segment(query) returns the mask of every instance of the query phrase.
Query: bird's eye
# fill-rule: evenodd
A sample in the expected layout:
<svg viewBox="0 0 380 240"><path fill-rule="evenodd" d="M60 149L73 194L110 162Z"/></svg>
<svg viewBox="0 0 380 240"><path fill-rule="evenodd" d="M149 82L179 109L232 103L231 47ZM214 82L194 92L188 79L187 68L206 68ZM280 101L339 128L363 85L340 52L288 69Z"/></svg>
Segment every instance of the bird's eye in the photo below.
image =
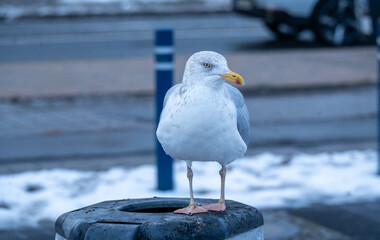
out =
<svg viewBox="0 0 380 240"><path fill-rule="evenodd" d="M203 66L206 68L210 68L212 66L210 64L205 62L204 64L203 62Z"/></svg>

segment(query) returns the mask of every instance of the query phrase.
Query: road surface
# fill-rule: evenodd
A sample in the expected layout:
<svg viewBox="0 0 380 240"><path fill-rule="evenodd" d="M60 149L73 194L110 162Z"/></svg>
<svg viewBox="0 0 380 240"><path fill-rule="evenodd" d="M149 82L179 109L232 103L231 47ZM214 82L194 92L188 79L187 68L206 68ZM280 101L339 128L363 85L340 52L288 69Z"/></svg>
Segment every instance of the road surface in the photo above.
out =
<svg viewBox="0 0 380 240"><path fill-rule="evenodd" d="M279 48L285 47L279 42L275 40L259 19L231 14L197 15L171 16L150 16L115 18L81 19L60 19L26 20L15 22L0 22L0 62L19 61L29 61L104 58L113 58L143 56L151 56L153 49L154 30L161 27L172 28L175 32L175 44L176 52L180 54L189 53L207 49L226 53L230 52ZM288 44L287 47L321 47L317 44L307 40L311 37L301 37L304 41Z"/></svg>
<svg viewBox="0 0 380 240"><path fill-rule="evenodd" d="M0 173L18 172L28 169L50 168L56 166L84 169L88 169L87 161L98 162L98 164L91 164L93 170L98 170L121 164L131 166L154 162L155 125L153 96L132 98L124 95L109 97L82 97L69 101L62 99L53 100L49 99L45 100L40 99L17 103L7 102L0 103ZM272 94L246 95L246 101L251 117L252 137L247 155L268 151L290 154L299 151L328 151L370 148L376 148L377 109L376 104L377 90L371 85L360 87L324 91L318 90Z"/></svg>

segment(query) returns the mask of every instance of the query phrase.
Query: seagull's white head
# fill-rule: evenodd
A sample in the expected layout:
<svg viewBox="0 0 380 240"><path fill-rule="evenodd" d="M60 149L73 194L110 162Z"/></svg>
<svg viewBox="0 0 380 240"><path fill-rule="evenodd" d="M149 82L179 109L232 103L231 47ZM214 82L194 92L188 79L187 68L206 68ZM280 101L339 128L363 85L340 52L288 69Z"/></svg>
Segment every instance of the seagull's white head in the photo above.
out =
<svg viewBox="0 0 380 240"><path fill-rule="evenodd" d="M207 83L215 85L221 85L225 80L230 81L236 84L240 85L244 85L244 80L240 75L229 70L226 59L220 54L212 51L202 51L194 54L189 58L186 64L183 79L183 83Z"/></svg>

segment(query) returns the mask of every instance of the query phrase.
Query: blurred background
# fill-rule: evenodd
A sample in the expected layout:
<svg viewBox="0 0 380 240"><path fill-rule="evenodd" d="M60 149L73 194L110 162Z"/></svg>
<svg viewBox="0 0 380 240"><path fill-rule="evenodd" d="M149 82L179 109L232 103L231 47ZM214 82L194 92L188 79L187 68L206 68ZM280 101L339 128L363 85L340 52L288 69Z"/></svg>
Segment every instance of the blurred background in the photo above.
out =
<svg viewBox="0 0 380 240"><path fill-rule="evenodd" d="M227 198L244 202L259 208L264 214L266 239L377 239L380 235L380 179L377 174L377 79L376 20L380 15L380 3L375 0L99 0L1 0L0 5L0 239L52 239L54 235L54 220L62 213L97 202L111 199L158 196L189 196L184 162L175 162L175 190L163 192L156 190L155 165L155 78L154 33L157 28L166 27L174 31L175 65L174 82L180 82L187 59L195 52L205 50L217 51L225 56L231 69L244 77L246 86L240 87L251 115L252 137L246 157L232 164L227 175ZM198 170L203 166L199 164L194 166L195 196L217 198L219 189L218 165L210 165L210 171ZM201 186L201 182L210 182L210 186Z"/></svg>

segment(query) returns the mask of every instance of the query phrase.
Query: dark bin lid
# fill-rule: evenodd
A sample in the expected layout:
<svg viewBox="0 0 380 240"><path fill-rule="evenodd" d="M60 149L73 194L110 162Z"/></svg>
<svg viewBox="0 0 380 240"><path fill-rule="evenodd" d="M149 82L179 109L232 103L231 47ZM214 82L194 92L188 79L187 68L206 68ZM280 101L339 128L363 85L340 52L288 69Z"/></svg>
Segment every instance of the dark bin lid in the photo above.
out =
<svg viewBox="0 0 380 240"><path fill-rule="evenodd" d="M57 233L68 240L84 240L151 239L225 239L256 228L263 225L263 215L255 208L235 201L227 200L226 203L227 209L223 212L209 212L201 214L196 214L191 216L172 213L176 209L186 207L189 203L189 199L185 198L155 198L117 200L113 201L106 201L63 214L57 220L55 226ZM196 199L196 202L201 205L215 202L218 200L210 199Z"/></svg>

